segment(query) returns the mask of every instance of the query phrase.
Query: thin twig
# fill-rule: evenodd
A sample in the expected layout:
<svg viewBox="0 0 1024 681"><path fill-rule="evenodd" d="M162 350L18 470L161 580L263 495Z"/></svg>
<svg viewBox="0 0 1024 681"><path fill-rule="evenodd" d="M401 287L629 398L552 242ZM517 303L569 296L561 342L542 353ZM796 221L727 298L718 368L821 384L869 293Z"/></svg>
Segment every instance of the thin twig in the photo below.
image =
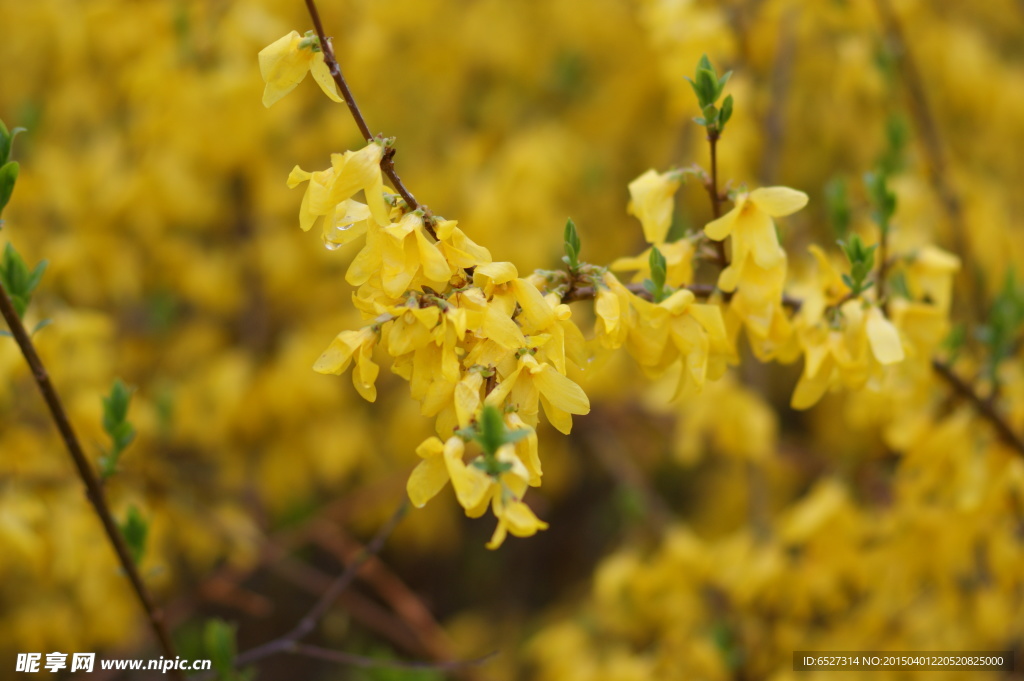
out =
<svg viewBox="0 0 1024 681"><path fill-rule="evenodd" d="M381 550L388 537L408 510L408 502L403 500L388 522L380 528L372 540L356 558L350 563L342 574L337 578L293 629L280 637L242 653L235 660L234 664L236 668L251 664L272 655L291 650L298 642L312 631L338 598L351 584L364 564Z"/></svg>
<svg viewBox="0 0 1024 681"><path fill-rule="evenodd" d="M956 374L950 366L938 359L932 359L932 366L936 373L940 376L953 388L955 392L968 400L979 414L993 426L1000 438L1006 444L1016 450L1019 454L1024 455L1024 439L1017 435L1003 417L996 410L993 404L980 396L973 386Z"/></svg>
<svg viewBox="0 0 1024 681"><path fill-rule="evenodd" d="M721 293L723 300L727 302L732 298L733 292L721 292L716 286L709 284L692 284L685 287L697 297L702 298L709 298L716 292ZM563 297L562 302L566 303L593 299L597 293L593 286L573 287ZM628 290L638 296L647 300L653 299L650 292L645 289L641 283L630 283L625 286ZM795 311L799 310L802 304L802 300L784 294L782 301L783 305Z"/></svg>
<svg viewBox="0 0 1024 681"><path fill-rule="evenodd" d="M332 46L327 37L321 21L315 0L304 0L317 34L325 62L339 91L347 106L354 121L363 137L369 142L374 137L343 75ZM428 208L420 204L398 175L393 162L395 151L394 147L388 147L385 152L380 164L382 170L411 210L421 209L424 213L424 224L434 237L433 216Z"/></svg>
<svg viewBox="0 0 1024 681"><path fill-rule="evenodd" d="M928 102L923 84L924 80L908 44L897 16L887 0L875 0L875 5L884 25L887 36L897 53L898 61L906 88L910 112L923 143L923 148L928 159L927 169L930 181L943 206L951 225L954 248L965 262L970 261L970 246L962 202L949 179L948 166L937 123ZM973 277L966 276L969 300L975 298ZM972 309L980 311L984 306L973 304Z"/></svg>
<svg viewBox="0 0 1024 681"><path fill-rule="evenodd" d="M144 611L165 658L172 659L177 656L165 622L163 611L158 607L147 589L107 503L101 484L92 469L76 435L59 396L32 342L5 289L0 285L0 311L32 372L33 376L85 487L86 495L102 524L107 537L115 552L122 569L128 577L137 598ZM179 679L185 678L180 672L174 670L173 677Z"/></svg>
<svg viewBox="0 0 1024 681"><path fill-rule="evenodd" d="M441 626L433 616L427 606L405 582L378 556L373 556L367 561L360 578L374 590L377 594L413 631L430 656L439 661L451 660L453 656L451 643ZM340 527L327 523L320 523L315 534L320 545L336 554L346 565L364 552L364 547Z"/></svg>
<svg viewBox="0 0 1024 681"><path fill-rule="evenodd" d="M710 147L711 176L710 183L705 185L710 197L714 219L721 217L721 196L718 188L717 143L720 137L720 132L716 129L709 129L707 137ZM724 268L730 264L726 254L724 240L720 241L714 241L719 266Z"/></svg>

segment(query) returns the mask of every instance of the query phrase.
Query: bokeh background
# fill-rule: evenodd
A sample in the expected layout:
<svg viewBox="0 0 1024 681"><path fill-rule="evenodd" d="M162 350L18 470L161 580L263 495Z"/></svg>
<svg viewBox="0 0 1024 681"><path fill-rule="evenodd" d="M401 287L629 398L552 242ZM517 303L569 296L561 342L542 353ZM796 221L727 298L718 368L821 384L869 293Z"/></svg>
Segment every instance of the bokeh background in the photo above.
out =
<svg viewBox="0 0 1024 681"><path fill-rule="evenodd" d="M308 81L271 109L263 109L256 53L286 32L311 28L302 3L261 0L0 1L0 119L29 129L14 142L22 173L0 234L31 262L50 262L28 320L53 319L35 338L87 449L101 455L101 399L117 376L135 387L130 417L140 433L107 489L118 518L135 505L152 526L142 571L170 611L184 655L203 656L198 631L209 616L236 622L242 649L286 631L400 500L417 445L432 429L395 378L382 371L377 404L363 403L348 380L314 374L310 365L338 331L359 324L343 274L354 251L325 249L318 236L298 230L299 195L284 184L291 167L326 168L331 153L362 146L349 115ZM372 573L348 593L316 634L322 643L361 654L437 660L501 653L467 677L483 679L788 679L793 649L1002 650L1024 650L1024 468L971 411L943 394L913 440L883 417L887 402L876 395L832 396L807 414L787 407L800 367L764 366L749 358L696 400L670 404L671 388L646 382L628 361L612 357L584 385L595 407L569 437L544 429L545 485L529 502L552 529L488 552L489 521L466 521L449 491L402 522ZM627 183L642 172L708 161L693 95L686 80L703 52L731 78L736 111L719 148L720 175L751 187L781 183L809 193L810 208L786 222L783 240L795 270L809 267L808 243L833 244L825 187L846 181L857 229L870 229L869 210L860 181L903 131L897 219L965 260L955 315L976 326L1013 265L1023 266L1024 4L1008 0L975 3L890 0L902 32L893 34L873 3L859 0L392 0L323 0L320 12L371 130L397 137L397 168L416 196L522 272L559 266L564 219L576 220L589 262L603 263L644 249L639 223L626 213ZM0 662L11 677L15 652L88 651L139 657L152 650L147 631L13 342L0 338ZM357 671L295 659L267 661L258 678L327 679L444 678L443 674ZM1001 407L1019 432L1024 426L1020 347L1005 365ZM702 188L679 193L676 233L701 227L711 216ZM905 67L909 52L946 163L936 168ZM950 214L936 171L959 199L960 219Z"/></svg>

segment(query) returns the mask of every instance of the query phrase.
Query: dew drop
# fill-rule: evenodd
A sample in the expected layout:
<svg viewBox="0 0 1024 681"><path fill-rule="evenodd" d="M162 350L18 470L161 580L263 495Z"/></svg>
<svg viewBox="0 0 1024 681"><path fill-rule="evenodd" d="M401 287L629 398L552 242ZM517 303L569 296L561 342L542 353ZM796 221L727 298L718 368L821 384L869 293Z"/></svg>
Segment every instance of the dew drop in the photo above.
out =
<svg viewBox="0 0 1024 681"><path fill-rule="evenodd" d="M325 234L323 234L322 239L324 243L325 248L330 251L335 251L342 247L344 244L333 241Z"/></svg>

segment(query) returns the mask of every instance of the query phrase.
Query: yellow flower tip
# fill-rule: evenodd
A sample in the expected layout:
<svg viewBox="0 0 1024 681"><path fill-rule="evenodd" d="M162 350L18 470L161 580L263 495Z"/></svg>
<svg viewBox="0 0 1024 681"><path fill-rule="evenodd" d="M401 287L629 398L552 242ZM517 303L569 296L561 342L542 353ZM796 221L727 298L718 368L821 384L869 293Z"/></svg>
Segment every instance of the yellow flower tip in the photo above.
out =
<svg viewBox="0 0 1024 681"><path fill-rule="evenodd" d="M289 174L287 181L287 186L290 188L294 188L300 184L309 180L312 174L304 170L300 166L295 165Z"/></svg>
<svg viewBox="0 0 1024 681"><path fill-rule="evenodd" d="M264 106L269 108L296 87L304 78L309 69L313 54L312 50L300 47L302 38L295 30L262 49L258 56L261 75L266 84L262 99Z"/></svg>
<svg viewBox="0 0 1024 681"><path fill-rule="evenodd" d="M314 79L323 92L334 102L341 103L344 101L338 91L337 86L326 62L322 52L315 52L310 63L310 71Z"/></svg>
<svg viewBox="0 0 1024 681"><path fill-rule="evenodd" d="M680 184L679 180L672 179L668 173L660 174L652 169L647 171L629 184L631 200L627 207L628 212L638 218L641 222L645 238L649 243L658 244L664 243L671 225L674 195Z"/></svg>
<svg viewBox="0 0 1024 681"><path fill-rule="evenodd" d="M507 283L519 277L516 267L510 262L500 262L493 262L478 266L474 272L474 284L479 287L483 288L489 285L493 286Z"/></svg>
<svg viewBox="0 0 1024 681"><path fill-rule="evenodd" d="M806 193L786 187L768 187L753 190L749 195L749 199L761 210L773 217L783 217L796 212L807 205L809 198Z"/></svg>
<svg viewBox="0 0 1024 681"><path fill-rule="evenodd" d="M424 507L426 503L440 492L448 482L449 474L442 453L443 446L438 438L434 437L424 441L417 450L417 454L426 445L430 452L417 466L410 475L406 488L411 503L418 508Z"/></svg>
<svg viewBox="0 0 1024 681"><path fill-rule="evenodd" d="M893 364L902 361L905 355L897 328L886 318L878 307L874 307L869 311L866 323L866 330L873 355L883 365Z"/></svg>

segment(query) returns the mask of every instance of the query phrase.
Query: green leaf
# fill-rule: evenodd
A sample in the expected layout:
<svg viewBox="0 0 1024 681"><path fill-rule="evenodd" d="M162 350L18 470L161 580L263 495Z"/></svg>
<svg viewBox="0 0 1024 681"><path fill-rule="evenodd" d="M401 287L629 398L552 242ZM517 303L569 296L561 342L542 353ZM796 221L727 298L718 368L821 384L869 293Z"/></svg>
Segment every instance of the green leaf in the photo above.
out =
<svg viewBox="0 0 1024 681"><path fill-rule="evenodd" d="M909 129L906 119L897 113L889 116L886 122L886 136L887 146L878 163L881 172L888 176L900 171L904 164L903 155L909 136Z"/></svg>
<svg viewBox="0 0 1024 681"><path fill-rule="evenodd" d="M38 322L34 327L30 333L30 335L33 335L42 329L52 324L54 320L47 318Z"/></svg>
<svg viewBox="0 0 1024 681"><path fill-rule="evenodd" d="M126 419L133 391L119 379L115 379L110 394L102 398L103 411L102 422L104 430L110 438L112 443L111 449L100 458L100 474L102 479L107 479L116 473L118 464L122 453L132 442L137 434L133 425Z"/></svg>
<svg viewBox="0 0 1024 681"><path fill-rule="evenodd" d="M703 117L705 121L710 121L711 127L717 127L719 116L719 112L714 104L709 104L702 110Z"/></svg>
<svg viewBox="0 0 1024 681"><path fill-rule="evenodd" d="M965 324L959 323L952 328L942 343L942 347L949 353L951 360L955 359L965 345L967 337L967 328Z"/></svg>
<svg viewBox="0 0 1024 681"><path fill-rule="evenodd" d="M505 425L501 413L497 408L486 404L481 410L477 432L477 441L488 456L494 456L499 448L505 443Z"/></svg>
<svg viewBox="0 0 1024 681"><path fill-rule="evenodd" d="M716 99L717 85L717 78L712 70L701 68L696 72L696 80L698 91L698 99L702 109L714 103Z"/></svg>
<svg viewBox="0 0 1024 681"><path fill-rule="evenodd" d="M27 278L26 287L28 294L32 294L35 290L40 282L43 275L48 265L48 261L42 259L32 271Z"/></svg>
<svg viewBox="0 0 1024 681"><path fill-rule="evenodd" d="M579 266L579 256L581 245L577 230L573 220L569 217L564 230L564 248L570 269L575 271Z"/></svg>
<svg viewBox="0 0 1024 681"><path fill-rule="evenodd" d="M11 299L19 318L23 318L31 299L33 290L37 286L46 266L44 262L37 265L34 270L30 273L26 264L12 244L7 243L0 261L0 283Z"/></svg>
<svg viewBox="0 0 1024 681"><path fill-rule="evenodd" d="M726 84L733 74L733 71L728 71L722 76L717 80L717 88L715 97L716 101L723 91Z"/></svg>
<svg viewBox="0 0 1024 681"><path fill-rule="evenodd" d="M656 303L664 299L665 295L665 286L667 274L667 264L664 256L656 247L652 246L649 258L649 264L651 272L651 278L653 290L649 289Z"/></svg>
<svg viewBox="0 0 1024 681"><path fill-rule="evenodd" d="M872 173L866 173L864 179L873 207L873 218L879 226L883 234L888 234L890 227L890 221L895 212L897 204L896 196L888 187L886 174L882 171Z"/></svg>
<svg viewBox="0 0 1024 681"><path fill-rule="evenodd" d="M896 272L890 276L888 281L889 289L893 295L909 300L912 298L906 276L905 272L901 270Z"/></svg>
<svg viewBox="0 0 1024 681"><path fill-rule="evenodd" d="M1024 288L1017 283L1015 269L1011 268L1006 273L1003 286L993 301L986 324L979 332L979 339L988 346L989 352L988 372L991 380L995 382L997 378L997 370L1000 363L1012 355L1018 338L1024 325Z"/></svg>
<svg viewBox="0 0 1024 681"><path fill-rule="evenodd" d="M213 669L218 673L219 678L232 678L233 674L234 661L237 653L236 634L236 627L220 619L207 620L203 633L203 643L206 654L211 661Z"/></svg>
<svg viewBox="0 0 1024 681"><path fill-rule="evenodd" d="M129 507L125 521L121 524L120 528L131 557L137 565L141 563L145 551L149 528L147 523L135 505Z"/></svg>
<svg viewBox="0 0 1024 681"><path fill-rule="evenodd" d="M719 119L719 128L725 128L724 127L731 117L733 110L733 99L732 95L728 95L723 102ZM727 79L730 74L726 74Z"/></svg>
<svg viewBox="0 0 1024 681"><path fill-rule="evenodd" d="M14 187L19 173L20 165L16 162L12 161L0 166L0 215L8 203L13 193Z"/></svg>
<svg viewBox="0 0 1024 681"><path fill-rule="evenodd" d="M0 166L3 166L8 160L10 153L12 137L2 119L0 119Z"/></svg>
<svg viewBox="0 0 1024 681"><path fill-rule="evenodd" d="M16 127L12 130L8 131L6 126L2 120L0 120L0 166L4 166L10 158L14 140L18 134L27 130L22 127Z"/></svg>
<svg viewBox="0 0 1024 681"><path fill-rule="evenodd" d="M115 379L109 396L103 398L103 425L105 432L113 437L120 424L125 421L130 403L132 390L119 379Z"/></svg>
<svg viewBox="0 0 1024 681"><path fill-rule="evenodd" d="M833 177L825 186L825 195L828 218L835 233L840 237L845 237L848 231L851 220L851 213L845 180L841 177Z"/></svg>

